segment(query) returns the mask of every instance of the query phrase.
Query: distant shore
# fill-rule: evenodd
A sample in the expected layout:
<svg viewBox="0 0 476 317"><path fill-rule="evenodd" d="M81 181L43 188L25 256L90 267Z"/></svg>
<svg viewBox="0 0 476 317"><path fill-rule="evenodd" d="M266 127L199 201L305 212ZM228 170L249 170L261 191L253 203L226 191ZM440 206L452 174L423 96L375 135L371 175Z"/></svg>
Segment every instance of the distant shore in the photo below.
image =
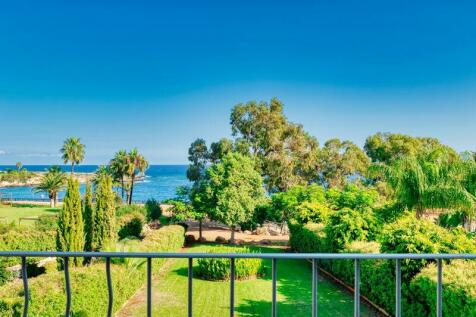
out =
<svg viewBox="0 0 476 317"><path fill-rule="evenodd" d="M42 177L46 172L34 172L33 174L35 175L25 182L20 182L0 181L0 188L11 187L12 187L35 186L41 183L41 179ZM73 178L77 179L80 183L85 183L90 180L94 177L94 173L74 173Z"/></svg>

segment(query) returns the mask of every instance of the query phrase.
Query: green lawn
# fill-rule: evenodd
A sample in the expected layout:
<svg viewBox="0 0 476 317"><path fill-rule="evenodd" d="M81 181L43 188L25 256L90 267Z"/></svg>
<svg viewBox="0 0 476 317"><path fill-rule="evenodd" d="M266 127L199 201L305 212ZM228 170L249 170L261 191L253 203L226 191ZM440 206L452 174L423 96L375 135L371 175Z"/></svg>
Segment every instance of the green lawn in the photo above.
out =
<svg viewBox="0 0 476 317"><path fill-rule="evenodd" d="M278 305L277 309L280 316L309 316L311 312L311 265L305 261L289 260L280 260L278 264ZM169 267L153 282L153 316L186 316L187 308L187 259L169 260ZM265 277L253 280L235 281L235 304L237 316L271 316L271 261L265 261L267 272ZM229 316L229 282L205 281L194 277L193 284L193 316ZM318 288L319 316L353 316L353 299L352 295L324 278L320 278ZM131 300L129 306L118 316L144 316L146 309L145 296L142 292L138 297ZM213 246L196 246L188 249L184 252L205 252ZM376 316L369 308L362 304L362 316ZM261 252L277 252L271 248L260 248Z"/></svg>
<svg viewBox="0 0 476 317"><path fill-rule="evenodd" d="M0 205L0 216L5 218L0 218L0 222L5 223L10 223L14 220L17 225L19 218L24 217L36 217L42 215L54 215L60 210L58 209L51 208L47 206L16 206ZM35 222L31 220L22 220L20 225L31 225Z"/></svg>

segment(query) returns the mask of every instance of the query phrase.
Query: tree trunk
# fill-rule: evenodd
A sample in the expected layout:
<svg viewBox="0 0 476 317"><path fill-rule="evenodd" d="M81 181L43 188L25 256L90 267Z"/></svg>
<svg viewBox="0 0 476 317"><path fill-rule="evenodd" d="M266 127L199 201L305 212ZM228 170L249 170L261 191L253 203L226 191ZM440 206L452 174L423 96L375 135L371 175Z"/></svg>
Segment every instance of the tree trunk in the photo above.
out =
<svg viewBox="0 0 476 317"><path fill-rule="evenodd" d="M71 176L74 175L74 161L71 166Z"/></svg>
<svg viewBox="0 0 476 317"><path fill-rule="evenodd" d="M201 241L202 237L202 226L203 220L201 219L199 219L199 241Z"/></svg>
<svg viewBox="0 0 476 317"><path fill-rule="evenodd" d="M54 208L55 206L55 204L54 197L50 197L50 208Z"/></svg>
<svg viewBox="0 0 476 317"><path fill-rule="evenodd" d="M235 225L231 226L231 233L230 244L233 244L234 246L235 242L235 226L233 226Z"/></svg>
<svg viewBox="0 0 476 317"><path fill-rule="evenodd" d="M131 179L130 192L129 196L129 200L128 204L131 205L132 203L133 190L134 184L134 176L132 176Z"/></svg>
<svg viewBox="0 0 476 317"><path fill-rule="evenodd" d="M124 200L124 175L121 175L121 195L123 202Z"/></svg>

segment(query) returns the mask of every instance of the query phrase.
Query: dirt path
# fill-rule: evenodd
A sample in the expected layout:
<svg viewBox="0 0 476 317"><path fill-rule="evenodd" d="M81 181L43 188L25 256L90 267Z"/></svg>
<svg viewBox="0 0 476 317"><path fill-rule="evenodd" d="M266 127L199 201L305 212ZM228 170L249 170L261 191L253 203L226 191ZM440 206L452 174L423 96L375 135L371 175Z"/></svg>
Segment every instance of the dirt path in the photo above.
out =
<svg viewBox="0 0 476 317"><path fill-rule="evenodd" d="M115 317L127 317L134 316L134 312L138 309L136 308L143 306L147 300L147 296L146 283L131 297L127 300L121 308L115 315ZM152 282L152 289L156 286L159 280L166 274L167 274L170 268L178 259L168 259L160 268L157 274L153 277ZM161 295L156 292L152 292L152 301L157 302L158 297Z"/></svg>

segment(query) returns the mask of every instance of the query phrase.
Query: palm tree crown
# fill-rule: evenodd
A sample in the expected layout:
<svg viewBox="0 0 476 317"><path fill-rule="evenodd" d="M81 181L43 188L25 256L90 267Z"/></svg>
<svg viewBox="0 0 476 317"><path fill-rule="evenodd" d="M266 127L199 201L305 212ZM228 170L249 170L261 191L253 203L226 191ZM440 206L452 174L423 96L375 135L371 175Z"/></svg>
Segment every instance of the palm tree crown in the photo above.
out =
<svg viewBox="0 0 476 317"><path fill-rule="evenodd" d="M71 161L71 174L74 174L74 165L80 163L84 160L85 150L85 146L81 143L79 138L75 137L70 137L65 140L63 146L60 151L62 154L62 158L65 164Z"/></svg>
<svg viewBox="0 0 476 317"><path fill-rule="evenodd" d="M35 188L35 192L47 192L50 200L50 207L56 207L57 195L60 190L64 188L66 181L66 177L65 173L60 170L59 166L51 166L48 170L42 177L41 181Z"/></svg>

